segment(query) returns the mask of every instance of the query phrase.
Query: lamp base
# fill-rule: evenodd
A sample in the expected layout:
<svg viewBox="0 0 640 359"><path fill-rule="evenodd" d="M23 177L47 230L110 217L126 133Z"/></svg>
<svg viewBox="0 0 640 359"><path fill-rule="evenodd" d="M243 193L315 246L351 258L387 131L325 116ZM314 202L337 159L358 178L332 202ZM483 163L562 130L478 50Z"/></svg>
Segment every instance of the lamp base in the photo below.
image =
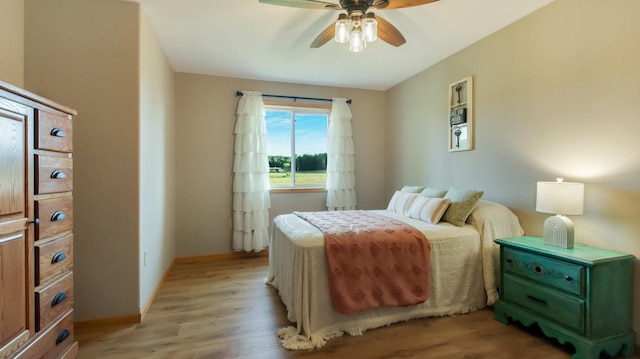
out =
<svg viewBox="0 0 640 359"><path fill-rule="evenodd" d="M559 215L547 217L544 223L544 244L567 249L574 247L574 226L572 221L565 216Z"/></svg>

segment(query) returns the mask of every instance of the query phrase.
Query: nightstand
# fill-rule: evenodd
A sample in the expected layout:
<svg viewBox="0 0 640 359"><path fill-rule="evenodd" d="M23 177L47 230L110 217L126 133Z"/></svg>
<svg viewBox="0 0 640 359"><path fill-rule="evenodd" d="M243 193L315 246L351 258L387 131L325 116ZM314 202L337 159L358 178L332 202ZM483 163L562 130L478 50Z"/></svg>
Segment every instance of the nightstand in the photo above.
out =
<svg viewBox="0 0 640 359"><path fill-rule="evenodd" d="M495 319L506 324L514 319L527 326L536 323L547 337L555 338L561 343L569 342L576 350L573 359L597 359L602 351L612 355L632 356L634 349L635 335L631 327L632 285L632 263L634 256L628 254L595 248L576 243L574 248L568 249L545 245L541 237L527 236L494 240L500 245L500 298L494 306Z"/></svg>

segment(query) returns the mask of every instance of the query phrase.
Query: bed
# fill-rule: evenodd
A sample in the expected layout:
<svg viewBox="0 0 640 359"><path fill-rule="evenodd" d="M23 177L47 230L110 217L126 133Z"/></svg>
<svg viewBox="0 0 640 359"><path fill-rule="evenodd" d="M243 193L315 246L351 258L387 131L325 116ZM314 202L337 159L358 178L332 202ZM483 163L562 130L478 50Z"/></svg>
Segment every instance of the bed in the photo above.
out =
<svg viewBox="0 0 640 359"><path fill-rule="evenodd" d="M287 319L295 325L279 329L278 335L284 348L295 350L320 348L330 339L344 334L361 335L367 330L417 318L451 315L471 312L493 304L498 299L496 269L498 252L493 240L497 238L519 236L524 234L517 217L503 205L485 200L479 200L463 225L456 226L446 222L432 224L388 210L375 210L371 212L394 218L417 228L428 238L431 248L431 293L429 299L419 304L397 307L382 307L345 315L335 310L330 299L326 257L324 251L324 238L321 231L295 214L280 215L274 218L269 253L269 269L267 283L276 288L287 310Z"/></svg>

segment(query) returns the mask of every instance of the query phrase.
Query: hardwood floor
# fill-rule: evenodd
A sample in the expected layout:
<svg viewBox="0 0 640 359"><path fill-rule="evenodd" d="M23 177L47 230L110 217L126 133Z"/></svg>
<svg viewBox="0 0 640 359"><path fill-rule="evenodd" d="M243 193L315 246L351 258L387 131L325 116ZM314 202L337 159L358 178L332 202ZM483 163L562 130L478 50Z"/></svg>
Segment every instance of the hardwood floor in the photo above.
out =
<svg viewBox="0 0 640 359"><path fill-rule="evenodd" d="M278 328L289 325L284 308L274 288L265 284L268 259L263 257L176 264L163 284L142 323L134 325L113 325L101 327L76 328L75 335L80 344L79 359L172 358L260 359L277 358L459 358L471 359L492 358L530 358L565 359L571 357L571 347L565 348L529 329L515 325L504 325L494 320L492 309L486 309L463 315L415 320L368 331L362 336L344 336L331 340L321 350L307 351L289 351L282 348L275 333Z"/></svg>

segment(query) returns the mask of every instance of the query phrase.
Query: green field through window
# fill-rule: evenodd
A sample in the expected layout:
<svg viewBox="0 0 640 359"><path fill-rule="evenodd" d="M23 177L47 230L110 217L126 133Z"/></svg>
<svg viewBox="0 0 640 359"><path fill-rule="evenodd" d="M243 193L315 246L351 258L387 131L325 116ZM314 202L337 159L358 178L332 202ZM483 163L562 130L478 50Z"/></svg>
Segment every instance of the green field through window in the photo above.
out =
<svg viewBox="0 0 640 359"><path fill-rule="evenodd" d="M327 175L326 172L321 172L311 171L307 172L299 171L296 174L296 185L299 186L320 187L324 187L326 180ZM270 181L272 188L279 187L291 187L293 186L290 172L271 172L269 175Z"/></svg>

